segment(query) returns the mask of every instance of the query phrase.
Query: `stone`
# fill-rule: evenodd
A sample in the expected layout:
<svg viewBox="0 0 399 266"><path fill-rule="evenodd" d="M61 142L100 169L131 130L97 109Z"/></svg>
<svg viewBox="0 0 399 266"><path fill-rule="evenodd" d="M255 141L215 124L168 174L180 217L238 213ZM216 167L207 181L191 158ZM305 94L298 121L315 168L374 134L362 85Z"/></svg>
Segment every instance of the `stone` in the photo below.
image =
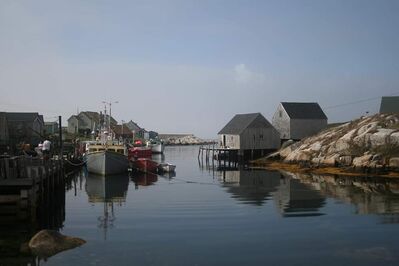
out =
<svg viewBox="0 0 399 266"><path fill-rule="evenodd" d="M328 157L323 160L322 161L321 163L326 166L336 166L337 158L338 160L339 156L338 154L334 154L334 155Z"/></svg>
<svg viewBox="0 0 399 266"><path fill-rule="evenodd" d="M352 165L352 156L342 156L340 157L339 157L338 161L340 162L338 163L344 166L348 166Z"/></svg>
<svg viewBox="0 0 399 266"><path fill-rule="evenodd" d="M58 232L53 230L42 230L35 234L29 242L29 248L31 249L32 253L40 257L46 258L54 255L62 251L75 248L84 244L86 241L82 239L74 237L65 236Z"/></svg>
<svg viewBox="0 0 399 266"><path fill-rule="evenodd" d="M399 168L399 157L394 157L390 159L389 162L389 166L393 168Z"/></svg>
<svg viewBox="0 0 399 266"><path fill-rule="evenodd" d="M364 167L368 166L370 161L372 157L373 156L368 154L366 155L362 155L364 156L354 158L352 164L355 167Z"/></svg>

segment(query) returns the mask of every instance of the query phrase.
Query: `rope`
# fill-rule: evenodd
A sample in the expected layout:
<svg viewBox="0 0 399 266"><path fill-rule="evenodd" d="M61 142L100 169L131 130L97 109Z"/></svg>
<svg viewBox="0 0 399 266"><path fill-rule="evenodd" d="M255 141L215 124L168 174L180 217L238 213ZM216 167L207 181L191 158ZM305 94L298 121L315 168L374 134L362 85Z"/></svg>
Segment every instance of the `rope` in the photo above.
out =
<svg viewBox="0 0 399 266"><path fill-rule="evenodd" d="M66 160L66 163L67 161L70 165L75 166L82 166L87 163L85 162L87 161L82 161L82 162L77 164L70 161L71 160Z"/></svg>

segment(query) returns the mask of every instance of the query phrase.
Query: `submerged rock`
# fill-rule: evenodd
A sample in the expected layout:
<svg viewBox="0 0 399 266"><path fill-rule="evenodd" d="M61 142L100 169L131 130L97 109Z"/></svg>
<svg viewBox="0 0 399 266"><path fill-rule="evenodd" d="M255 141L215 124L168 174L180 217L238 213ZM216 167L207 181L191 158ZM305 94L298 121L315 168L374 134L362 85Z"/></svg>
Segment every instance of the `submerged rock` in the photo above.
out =
<svg viewBox="0 0 399 266"><path fill-rule="evenodd" d="M40 257L44 257L46 258L54 255L62 251L75 248L82 245L86 243L86 241L82 239L74 237L65 236L58 232L53 230L41 230L34 236L32 238L29 243L29 247L34 254Z"/></svg>

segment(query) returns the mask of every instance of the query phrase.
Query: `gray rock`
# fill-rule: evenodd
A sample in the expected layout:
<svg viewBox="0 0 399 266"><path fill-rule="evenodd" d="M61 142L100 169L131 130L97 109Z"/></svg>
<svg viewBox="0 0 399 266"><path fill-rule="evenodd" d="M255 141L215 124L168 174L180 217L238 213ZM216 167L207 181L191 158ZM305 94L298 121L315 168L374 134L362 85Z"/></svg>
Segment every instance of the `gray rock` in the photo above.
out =
<svg viewBox="0 0 399 266"><path fill-rule="evenodd" d="M46 258L54 255L62 251L70 249L83 245L86 241L82 239L74 237L65 236L56 231L52 230L41 230L34 236L32 238L29 242L29 247L34 254L40 257Z"/></svg>
<svg viewBox="0 0 399 266"><path fill-rule="evenodd" d="M399 168L399 157L394 157L390 159L389 162L389 166L393 168Z"/></svg>
<svg viewBox="0 0 399 266"><path fill-rule="evenodd" d="M353 159L353 166L357 168L364 167L368 166L371 159L373 155L371 155L367 154L360 157L357 157Z"/></svg>
<svg viewBox="0 0 399 266"><path fill-rule="evenodd" d="M338 163L344 166L348 166L352 165L352 156L341 156L338 161L340 162Z"/></svg>

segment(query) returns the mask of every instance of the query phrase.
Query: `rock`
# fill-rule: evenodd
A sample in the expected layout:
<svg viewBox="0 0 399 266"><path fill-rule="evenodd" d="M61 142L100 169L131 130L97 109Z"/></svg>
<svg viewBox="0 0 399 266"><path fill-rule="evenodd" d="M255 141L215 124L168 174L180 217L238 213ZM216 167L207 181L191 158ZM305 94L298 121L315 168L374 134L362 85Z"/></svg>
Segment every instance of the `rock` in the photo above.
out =
<svg viewBox="0 0 399 266"><path fill-rule="evenodd" d="M282 145L280 149L284 149L289 146L295 143L294 142L293 140L287 140L289 141L285 141Z"/></svg>
<svg viewBox="0 0 399 266"><path fill-rule="evenodd" d="M368 166L370 161L372 157L373 156L368 154L366 155L362 155L364 156L354 158L352 163L354 167L358 168L363 167L364 167Z"/></svg>
<svg viewBox="0 0 399 266"><path fill-rule="evenodd" d="M338 163L344 166L348 166L352 165L352 156L342 156L340 157L339 157L338 161L340 162Z"/></svg>
<svg viewBox="0 0 399 266"><path fill-rule="evenodd" d="M323 165L330 166L336 166L337 161L339 157L339 154L334 154L336 155L333 155L324 159L322 162Z"/></svg>
<svg viewBox="0 0 399 266"><path fill-rule="evenodd" d="M392 133L395 131L392 129L379 129L378 132L375 133L370 135L370 141L371 147L375 147L387 144L391 134Z"/></svg>
<svg viewBox="0 0 399 266"><path fill-rule="evenodd" d="M46 258L54 255L62 251L70 249L75 248L87 242L82 239L74 237L65 236L56 231L52 230L41 230L34 236L32 238L29 243L29 247L34 254L40 257Z"/></svg>
<svg viewBox="0 0 399 266"><path fill-rule="evenodd" d="M399 132L395 132L391 134L389 138L389 142L392 144L397 145L399 145Z"/></svg>
<svg viewBox="0 0 399 266"><path fill-rule="evenodd" d="M390 159L389 162L389 166L392 168L399 168L399 157L394 157Z"/></svg>

